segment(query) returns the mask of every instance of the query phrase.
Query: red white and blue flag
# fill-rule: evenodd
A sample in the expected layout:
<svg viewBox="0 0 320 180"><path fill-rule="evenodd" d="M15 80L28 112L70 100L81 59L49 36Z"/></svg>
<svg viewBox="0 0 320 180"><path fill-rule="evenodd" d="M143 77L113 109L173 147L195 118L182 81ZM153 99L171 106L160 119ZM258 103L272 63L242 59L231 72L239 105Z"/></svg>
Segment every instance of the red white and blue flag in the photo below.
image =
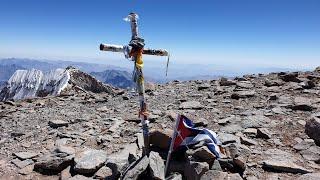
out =
<svg viewBox="0 0 320 180"><path fill-rule="evenodd" d="M177 121L176 125L175 134L172 150L174 151L180 147L187 147L193 145L194 145L200 142L204 142L205 144L212 153L219 159L221 155L219 146L217 146L221 143L218 141L216 133L212 131L207 129L203 129L195 128L193 122L189 119L183 115L179 115Z"/></svg>
<svg viewBox="0 0 320 180"><path fill-rule="evenodd" d="M211 152L215 155L217 159L221 157L221 154L219 146L217 146L221 144L217 138L217 137L216 133L212 131L207 129L203 129L195 128L195 127L192 121L186 117L182 115L178 115L175 127L174 132L168 154L165 169L165 173L167 173L167 169L168 169L171 156L171 153L176 150L180 148L191 146L199 143L202 142L206 145Z"/></svg>

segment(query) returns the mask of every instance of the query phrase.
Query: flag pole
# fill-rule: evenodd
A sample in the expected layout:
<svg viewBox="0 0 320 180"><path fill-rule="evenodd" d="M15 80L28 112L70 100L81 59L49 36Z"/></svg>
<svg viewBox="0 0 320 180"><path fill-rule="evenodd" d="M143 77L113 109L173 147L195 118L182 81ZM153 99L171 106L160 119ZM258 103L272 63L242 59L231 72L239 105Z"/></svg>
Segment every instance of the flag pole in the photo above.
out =
<svg viewBox="0 0 320 180"><path fill-rule="evenodd" d="M167 157L165 169L165 176L166 176L169 165L170 160L172 151L176 136L177 136L177 131L178 125L180 121L180 115L178 115L175 123L174 132L173 132L171 141Z"/></svg>

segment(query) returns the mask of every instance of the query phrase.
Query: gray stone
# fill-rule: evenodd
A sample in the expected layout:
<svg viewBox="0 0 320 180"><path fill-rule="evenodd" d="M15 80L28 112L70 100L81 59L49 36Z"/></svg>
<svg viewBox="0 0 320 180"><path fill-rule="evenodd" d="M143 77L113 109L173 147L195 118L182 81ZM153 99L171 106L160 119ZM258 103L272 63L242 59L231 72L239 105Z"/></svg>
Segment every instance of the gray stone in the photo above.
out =
<svg viewBox="0 0 320 180"><path fill-rule="evenodd" d="M249 90L251 91L242 91L236 92L232 94L231 93L231 98L234 99L247 98L255 96L256 92L253 90Z"/></svg>
<svg viewBox="0 0 320 180"><path fill-rule="evenodd" d="M51 154L47 154L38 158L37 157L37 162L35 163L34 168L36 171L43 172L51 172L51 173L55 172L59 172L66 168L67 167L72 164L74 156L63 153L57 153Z"/></svg>
<svg viewBox="0 0 320 180"><path fill-rule="evenodd" d="M252 83L249 81L239 81L241 82L236 82L236 87L239 88L250 89L254 87Z"/></svg>
<svg viewBox="0 0 320 180"><path fill-rule="evenodd" d="M264 85L268 87L277 86L281 86L285 83L283 81L279 80L272 80L266 79Z"/></svg>
<svg viewBox="0 0 320 180"><path fill-rule="evenodd" d="M60 145L61 146L58 146L55 150L55 152L61 153L65 153L70 155L75 154L75 149L73 147Z"/></svg>
<svg viewBox="0 0 320 180"><path fill-rule="evenodd" d="M316 161L320 160L320 147L318 146L312 146L307 149L300 151L300 153L303 157L305 159L309 161Z"/></svg>
<svg viewBox="0 0 320 180"><path fill-rule="evenodd" d="M239 132L240 132L244 129L240 126L242 125L236 124L231 124L226 126L225 126L221 128L220 127L220 132L231 133L231 134Z"/></svg>
<svg viewBox="0 0 320 180"><path fill-rule="evenodd" d="M49 126L53 128L63 127L64 126L68 126L69 122L61 120L50 120L49 122Z"/></svg>
<svg viewBox="0 0 320 180"><path fill-rule="evenodd" d="M240 140L242 144L249 145L249 146L253 145L257 145L257 142L251 139L244 137L240 137Z"/></svg>
<svg viewBox="0 0 320 180"><path fill-rule="evenodd" d="M149 160L147 156L144 156L144 157L140 159L138 163L131 169L124 175L123 180L137 180L142 173L145 172L149 164Z"/></svg>
<svg viewBox="0 0 320 180"><path fill-rule="evenodd" d="M271 122L270 118L266 117L262 115L255 115L247 117L245 119L241 121L241 124L243 128L255 128L266 127Z"/></svg>
<svg viewBox="0 0 320 180"><path fill-rule="evenodd" d="M39 153L29 152L20 152L18 153L14 153L15 156L22 160L29 159L33 158L39 155Z"/></svg>
<svg viewBox="0 0 320 180"><path fill-rule="evenodd" d="M320 118L313 117L309 120L308 120L305 126L305 131L308 136L314 140L317 145L320 145Z"/></svg>
<svg viewBox="0 0 320 180"><path fill-rule="evenodd" d="M165 167L163 159L160 157L159 153L152 151L151 151L149 155L149 163L150 167L151 175L153 178L153 179L157 179L161 180L166 178L165 177L164 171Z"/></svg>
<svg viewBox="0 0 320 180"><path fill-rule="evenodd" d="M293 110L309 111L312 111L313 107L312 106L311 99L310 99L303 97L296 97L294 100L294 105L292 107Z"/></svg>
<svg viewBox="0 0 320 180"><path fill-rule="evenodd" d="M210 170L206 172L201 176L200 180L216 180L214 179L219 180L227 180L228 176L228 173L226 172L214 170Z"/></svg>
<svg viewBox="0 0 320 180"><path fill-rule="evenodd" d="M18 159L13 159L11 162L21 169L25 167L34 163L33 160L29 159L24 160L22 161Z"/></svg>
<svg viewBox="0 0 320 180"><path fill-rule="evenodd" d="M283 172L294 173L300 173L304 174L306 173L310 173L313 171L304 168L290 161L285 160L281 161L275 160L266 160L264 161L263 162L263 168L268 170L275 171Z"/></svg>
<svg viewBox="0 0 320 180"><path fill-rule="evenodd" d="M255 128L248 128L244 130L243 133L249 136L256 137L257 133L257 129Z"/></svg>
<svg viewBox="0 0 320 180"><path fill-rule="evenodd" d="M232 134L224 133L218 133L218 138L223 145L225 145L231 143L236 143L234 142L240 143L240 138Z"/></svg>
<svg viewBox="0 0 320 180"><path fill-rule="evenodd" d="M214 160L214 162L211 167L211 168L209 169L214 170L222 171L222 169L218 160L216 160L218 159Z"/></svg>
<svg viewBox="0 0 320 180"><path fill-rule="evenodd" d="M225 125L231 121L233 121L231 120L235 117L234 116L230 116L232 117L228 117L223 119L218 120L218 124L221 125Z"/></svg>
<svg viewBox="0 0 320 180"><path fill-rule="evenodd" d="M205 162L199 162L189 161L187 164L186 168L185 166L184 176L185 176L187 180L200 180L201 176L206 172L209 170L209 165Z"/></svg>
<svg viewBox="0 0 320 180"><path fill-rule="evenodd" d="M257 136L258 138L271 139L271 134L267 128L258 128L257 131Z"/></svg>
<svg viewBox="0 0 320 180"><path fill-rule="evenodd" d="M299 143L293 146L293 148L299 151L308 149L310 147L316 143L309 141L302 140L304 141L302 141Z"/></svg>
<svg viewBox="0 0 320 180"><path fill-rule="evenodd" d="M195 119L193 122L196 128L197 127L202 126L202 127L206 127L208 125L208 121L206 119L202 118L197 118L199 119Z"/></svg>
<svg viewBox="0 0 320 180"><path fill-rule="evenodd" d="M34 168L34 165L33 164L31 165L26 166L18 171L18 173L23 175L27 175L32 173Z"/></svg>
<svg viewBox="0 0 320 180"><path fill-rule="evenodd" d="M113 174L112 171L112 169L108 167L104 166L102 167L95 173L94 178L103 180L107 180L116 179Z"/></svg>
<svg viewBox="0 0 320 180"><path fill-rule="evenodd" d="M74 170L79 173L84 173L84 174L88 173L92 173L96 172L99 168L103 166L103 165L107 160L107 153L101 150L88 149L81 152L76 153L74 160L75 163Z"/></svg>
<svg viewBox="0 0 320 180"><path fill-rule="evenodd" d="M202 109L203 107L199 101L188 101L186 102L182 102L179 107L179 109Z"/></svg>

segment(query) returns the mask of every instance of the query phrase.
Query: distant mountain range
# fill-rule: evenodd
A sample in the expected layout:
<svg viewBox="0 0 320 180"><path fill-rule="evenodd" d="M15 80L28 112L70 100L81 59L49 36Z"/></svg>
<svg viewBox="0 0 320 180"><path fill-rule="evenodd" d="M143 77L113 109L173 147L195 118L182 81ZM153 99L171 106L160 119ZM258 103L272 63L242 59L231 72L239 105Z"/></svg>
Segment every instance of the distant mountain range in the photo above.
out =
<svg viewBox="0 0 320 180"><path fill-rule="evenodd" d="M69 66L74 67L82 71L92 75L102 82L107 83L113 86L123 88L129 88L133 87L133 83L131 81L131 76L129 72L124 68L118 67L116 66L99 64L78 62L66 61L46 61L26 59L21 59L12 58L8 59L4 59L0 60L0 90L4 87L6 83L14 73L18 70L27 70L36 69L44 73L44 74L49 72L60 68L64 69Z"/></svg>

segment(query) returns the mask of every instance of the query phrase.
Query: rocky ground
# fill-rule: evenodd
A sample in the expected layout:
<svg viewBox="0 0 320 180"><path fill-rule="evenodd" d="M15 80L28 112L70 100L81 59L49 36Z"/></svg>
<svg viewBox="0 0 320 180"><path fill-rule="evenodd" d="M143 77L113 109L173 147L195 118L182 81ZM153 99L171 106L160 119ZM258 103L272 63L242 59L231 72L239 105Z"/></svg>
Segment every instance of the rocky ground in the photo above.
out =
<svg viewBox="0 0 320 180"><path fill-rule="evenodd" d="M252 180L257 179L320 179L320 119L320 71L313 72L281 73L273 73L265 75L249 75L231 80L224 79L208 81L173 82L163 85L154 85L147 88L147 99L149 107L152 151L149 158L145 157L137 161L141 156L141 125L137 116L138 106L138 97L130 91L117 91L113 93L103 93L97 94L83 91L75 93L65 94L55 97L48 97L10 102L0 102L0 179L89 179L93 178L102 179L114 179L120 176L124 179L159 179L164 178L162 172L170 133L174 123L175 114L183 114L190 118L199 126L203 126L216 132L226 153L220 160L216 160L205 146L198 145L184 153L174 155L170 171L177 173L172 174L171 179L244 179Z"/></svg>

